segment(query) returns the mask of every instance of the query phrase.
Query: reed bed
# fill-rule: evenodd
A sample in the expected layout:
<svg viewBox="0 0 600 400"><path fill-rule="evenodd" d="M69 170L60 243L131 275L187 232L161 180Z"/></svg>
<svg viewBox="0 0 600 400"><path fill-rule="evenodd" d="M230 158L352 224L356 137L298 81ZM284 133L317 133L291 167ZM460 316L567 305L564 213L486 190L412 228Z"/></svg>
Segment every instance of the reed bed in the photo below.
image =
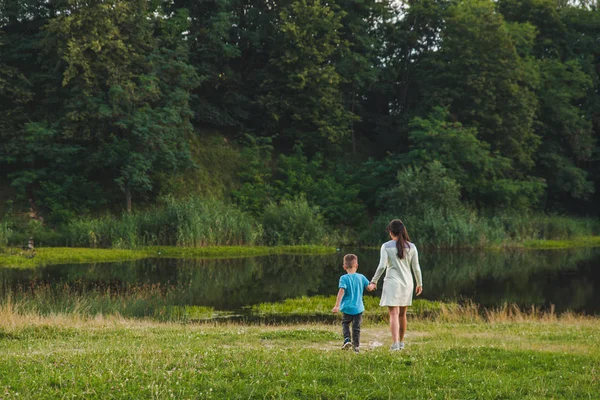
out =
<svg viewBox="0 0 600 400"><path fill-rule="evenodd" d="M163 206L129 214L124 214L120 217L108 216L95 219L79 219L68 224L64 229L63 234L66 244L74 247L133 248L158 245L196 247L215 245L252 245L258 242L262 234L261 228L252 217L233 206L216 200L206 200L191 198L183 200L167 198Z"/></svg>
<svg viewBox="0 0 600 400"><path fill-rule="evenodd" d="M0 222L0 251L9 244L9 241L12 235L12 230L7 222Z"/></svg>
<svg viewBox="0 0 600 400"><path fill-rule="evenodd" d="M486 248L530 244L534 247L544 247L544 240L563 241L553 247L581 247L599 245L595 239L600 233L600 221L596 218L583 218L533 213L506 212L487 216L465 207L453 210L430 208L424 209L417 215L397 215L385 214L377 216L370 224L359 227L330 227L317 209L301 198L268 204L262 215L256 216L242 211L238 206L214 199L185 198L180 200L168 196L158 205L138 212L92 218L88 217L76 219L53 230L37 222L19 227L8 222L0 223L0 247L25 245L31 236L38 246L61 246L95 248L134 249L151 246L173 246L193 248L212 246L303 245L353 245L376 246L389 239L384 229L390 220L399 217L404 221L412 238L423 248Z"/></svg>
<svg viewBox="0 0 600 400"><path fill-rule="evenodd" d="M416 243L420 243L429 248L479 248L521 245L528 242L551 240L569 240L570 247L576 246L581 241L582 245L597 245L591 238L600 234L600 220L593 218L581 218L540 214L531 214L507 213L490 216L483 216L474 211L466 209L451 212L435 209L428 209L421 215L383 215L376 218L370 226L364 229L360 239L361 243L367 245L379 245L384 241L389 240L385 228L390 220L400 217L408 228L409 233Z"/></svg>

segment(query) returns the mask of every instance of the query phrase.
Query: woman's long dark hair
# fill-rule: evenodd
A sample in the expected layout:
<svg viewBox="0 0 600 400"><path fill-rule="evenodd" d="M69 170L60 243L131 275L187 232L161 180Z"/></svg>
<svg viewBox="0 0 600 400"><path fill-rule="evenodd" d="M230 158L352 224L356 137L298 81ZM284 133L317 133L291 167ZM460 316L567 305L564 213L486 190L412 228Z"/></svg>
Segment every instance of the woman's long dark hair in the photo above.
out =
<svg viewBox="0 0 600 400"><path fill-rule="evenodd" d="M386 231L392 233L397 239L396 243L398 258L403 259L405 253L405 249L409 247L408 242L410 242L410 238L406 229L402 221L398 219L394 219L387 225Z"/></svg>

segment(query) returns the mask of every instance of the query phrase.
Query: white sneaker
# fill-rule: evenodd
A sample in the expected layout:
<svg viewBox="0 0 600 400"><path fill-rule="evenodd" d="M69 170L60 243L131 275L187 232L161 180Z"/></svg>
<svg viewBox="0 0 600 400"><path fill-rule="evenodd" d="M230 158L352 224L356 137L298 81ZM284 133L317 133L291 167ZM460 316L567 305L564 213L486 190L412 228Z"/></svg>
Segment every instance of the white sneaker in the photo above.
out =
<svg viewBox="0 0 600 400"><path fill-rule="evenodd" d="M405 342L399 342L392 344L392 346L390 347L390 351L399 351L403 350L405 346L404 343Z"/></svg>

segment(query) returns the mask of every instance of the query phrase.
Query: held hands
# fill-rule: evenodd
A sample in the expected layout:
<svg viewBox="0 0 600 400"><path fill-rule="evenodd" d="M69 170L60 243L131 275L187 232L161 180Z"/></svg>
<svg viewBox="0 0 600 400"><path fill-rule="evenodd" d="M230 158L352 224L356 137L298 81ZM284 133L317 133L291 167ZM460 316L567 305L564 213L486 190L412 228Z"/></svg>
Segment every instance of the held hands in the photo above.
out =
<svg viewBox="0 0 600 400"><path fill-rule="evenodd" d="M422 286L416 286L415 290L416 296L418 296L422 293L423 289Z"/></svg>
<svg viewBox="0 0 600 400"><path fill-rule="evenodd" d="M367 286L367 290L370 291L372 291L376 289L377 288L376 284L372 283L371 283Z"/></svg>

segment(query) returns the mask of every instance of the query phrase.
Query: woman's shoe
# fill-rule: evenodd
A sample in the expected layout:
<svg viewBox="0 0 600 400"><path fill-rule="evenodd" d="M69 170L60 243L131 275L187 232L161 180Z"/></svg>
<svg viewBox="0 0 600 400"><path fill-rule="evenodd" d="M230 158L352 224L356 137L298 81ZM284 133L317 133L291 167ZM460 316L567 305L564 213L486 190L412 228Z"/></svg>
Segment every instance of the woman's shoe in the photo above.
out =
<svg viewBox="0 0 600 400"><path fill-rule="evenodd" d="M405 346L404 343L405 342L399 342L392 344L392 346L390 347L390 351L399 351L403 350Z"/></svg>

